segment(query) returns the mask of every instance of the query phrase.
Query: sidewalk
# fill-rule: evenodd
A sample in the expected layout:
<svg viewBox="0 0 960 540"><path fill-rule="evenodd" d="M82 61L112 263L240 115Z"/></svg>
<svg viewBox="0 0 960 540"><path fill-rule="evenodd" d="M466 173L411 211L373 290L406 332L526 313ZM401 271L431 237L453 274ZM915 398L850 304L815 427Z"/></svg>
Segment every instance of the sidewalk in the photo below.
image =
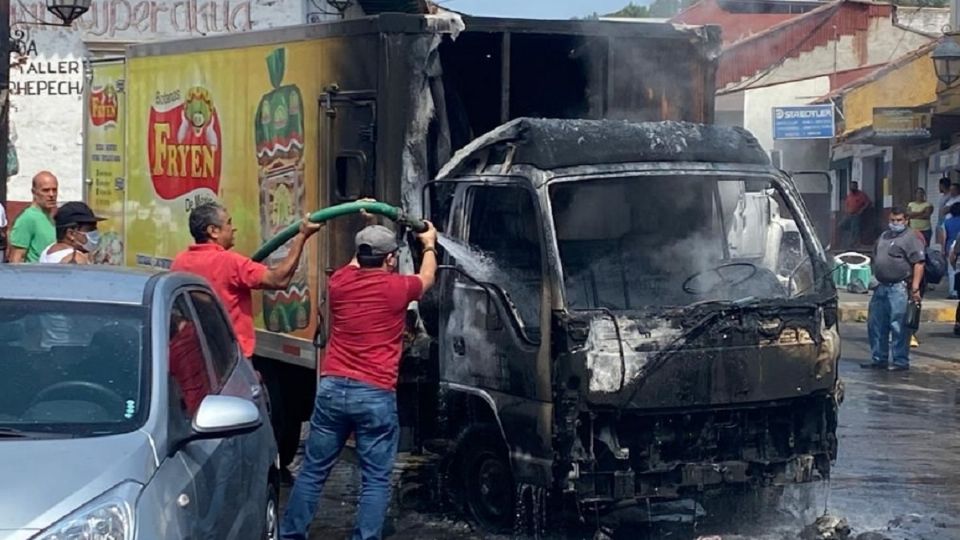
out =
<svg viewBox="0 0 960 540"><path fill-rule="evenodd" d="M928 290L922 303L921 322L954 322L958 301L946 299L948 287L946 278L932 290ZM866 322L871 293L863 294L850 293L844 289L838 290L839 302L839 318L841 322Z"/></svg>

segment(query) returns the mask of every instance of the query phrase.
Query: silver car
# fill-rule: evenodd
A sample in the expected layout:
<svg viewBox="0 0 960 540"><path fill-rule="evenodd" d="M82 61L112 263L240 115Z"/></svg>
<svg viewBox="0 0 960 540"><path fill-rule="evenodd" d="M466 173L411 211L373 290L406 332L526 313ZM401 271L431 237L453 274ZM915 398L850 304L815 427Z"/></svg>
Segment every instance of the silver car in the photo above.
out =
<svg viewBox="0 0 960 540"><path fill-rule="evenodd" d="M278 456L266 409L266 396L249 362L243 359L224 310L206 283L195 276L175 273L149 273L112 268L68 265L0 265L0 539L151 539L277 538Z"/></svg>

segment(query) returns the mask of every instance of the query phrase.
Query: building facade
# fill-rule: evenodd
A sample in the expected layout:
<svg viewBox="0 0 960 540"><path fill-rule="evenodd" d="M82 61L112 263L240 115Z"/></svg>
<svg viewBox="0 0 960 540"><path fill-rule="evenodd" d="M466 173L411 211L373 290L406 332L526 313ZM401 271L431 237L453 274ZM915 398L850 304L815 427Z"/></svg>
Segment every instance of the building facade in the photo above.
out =
<svg viewBox="0 0 960 540"><path fill-rule="evenodd" d="M322 1L298 0L93 0L89 11L68 28L35 24L55 22L55 17L47 11L43 0L13 2L11 8L11 33L20 39L23 55L10 70L10 129L19 164L19 172L9 179L7 199L13 203L30 201L30 180L38 170L50 170L60 178L60 200L80 200L83 191L82 168L83 147L82 142L84 73L86 60L120 55L128 43L167 40L246 32L338 17L333 8L326 9Z"/></svg>

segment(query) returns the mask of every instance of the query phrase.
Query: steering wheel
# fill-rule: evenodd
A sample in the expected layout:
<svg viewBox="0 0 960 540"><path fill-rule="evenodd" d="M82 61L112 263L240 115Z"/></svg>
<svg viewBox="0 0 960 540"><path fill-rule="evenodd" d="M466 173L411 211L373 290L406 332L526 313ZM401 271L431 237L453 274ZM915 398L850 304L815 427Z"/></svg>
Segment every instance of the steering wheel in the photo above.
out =
<svg viewBox="0 0 960 540"><path fill-rule="evenodd" d="M738 285L752 278L757 273L758 269L756 265L748 262L734 262L720 265L712 269L695 273L686 278L682 285L684 292L695 295L703 295L717 288L718 286L723 285L730 287ZM691 287L691 282L708 273L716 274L719 280L706 284L706 287L698 288ZM723 269L738 268L749 268L749 273L739 279L734 279L724 274Z"/></svg>
<svg viewBox="0 0 960 540"><path fill-rule="evenodd" d="M93 382L73 380L75 381L66 381L54 384L40 391L28 406L28 410L39 403L46 401L53 401L58 398L80 398L86 401L91 401L101 406L108 411L124 411L125 401L120 395L104 386Z"/></svg>

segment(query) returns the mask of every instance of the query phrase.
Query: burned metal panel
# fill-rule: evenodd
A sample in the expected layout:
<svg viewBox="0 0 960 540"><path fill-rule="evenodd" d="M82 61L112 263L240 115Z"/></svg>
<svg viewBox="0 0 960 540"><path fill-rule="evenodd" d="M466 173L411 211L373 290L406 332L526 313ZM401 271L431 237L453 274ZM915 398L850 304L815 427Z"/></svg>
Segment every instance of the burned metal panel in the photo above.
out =
<svg viewBox="0 0 960 540"><path fill-rule="evenodd" d="M676 122L628 122L608 120L567 120L519 118L505 124L478 138L457 152L438 174L438 178L475 173L477 164L487 164L489 154L510 155L510 165L527 164L542 170L552 170L591 165L597 171L618 164L652 162L684 162L691 163L768 165L770 160L755 138L743 128ZM610 141L631 141L631 144L610 144Z"/></svg>
<svg viewBox="0 0 960 540"><path fill-rule="evenodd" d="M788 399L831 390L836 382L837 338L835 330L821 329L817 307L783 310L771 308L764 315L748 312L732 312L692 335L679 322L655 317L617 317L616 326L609 317L587 315L577 321L578 335L571 333L566 349L573 352L557 360L568 367L561 381L576 379L586 404L627 409L659 409L724 406Z"/></svg>

